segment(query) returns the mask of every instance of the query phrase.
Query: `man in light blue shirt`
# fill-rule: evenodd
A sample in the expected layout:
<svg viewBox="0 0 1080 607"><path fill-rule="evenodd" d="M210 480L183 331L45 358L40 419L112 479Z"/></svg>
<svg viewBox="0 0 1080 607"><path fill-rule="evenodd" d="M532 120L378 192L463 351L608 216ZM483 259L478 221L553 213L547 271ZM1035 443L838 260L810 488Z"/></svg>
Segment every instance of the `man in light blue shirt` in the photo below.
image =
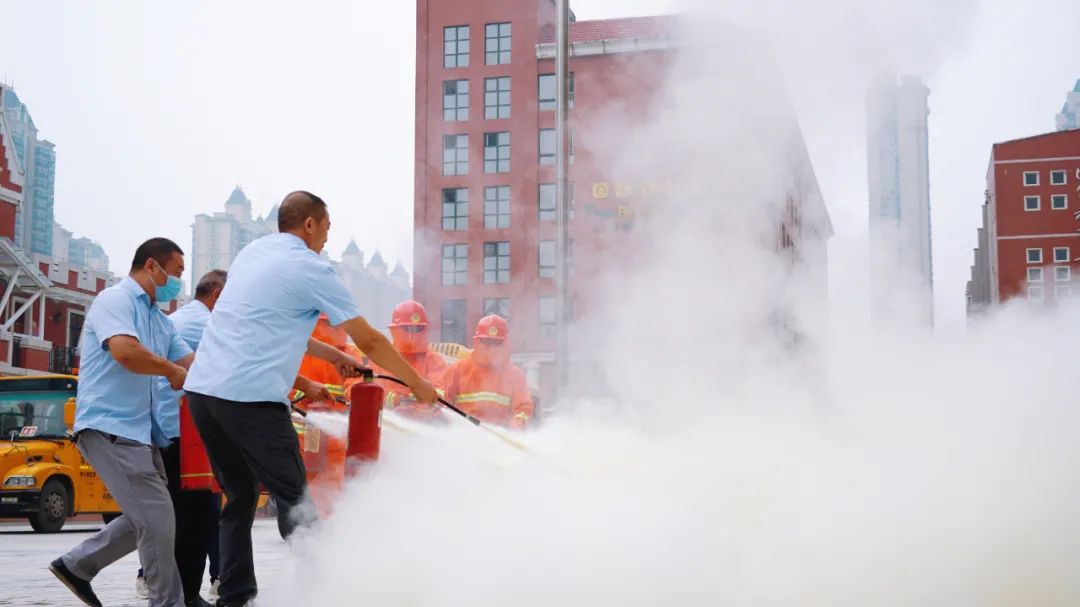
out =
<svg viewBox="0 0 1080 607"><path fill-rule="evenodd" d="M171 301L179 294L184 266L183 251L169 239L156 238L143 243L136 251L129 276L99 294L87 313L80 345L81 368L76 400L75 435L79 449L121 507L122 516L51 564L49 569L87 605L101 605L89 582L101 569L136 549L144 566L151 607L177 607L185 604L173 551L175 529L174 515L161 454L151 443L154 405L158 395L157 378L165 378L174 389L182 386L193 357L192 349L182 340L157 304Z"/></svg>
<svg viewBox="0 0 1080 607"><path fill-rule="evenodd" d="M280 204L278 216L279 233L260 238L243 249L230 267L230 276L205 331L196 360L185 385L193 415L218 480L228 498L220 519L222 564L218 606L243 605L257 593L250 534L257 502L257 486L261 483L276 500L282 536L288 536L300 522L297 515L311 517L311 507L297 511L306 494L306 478L297 438L291 422L287 395L296 382L302 358L320 312L328 314L331 325L341 326L367 356L411 386L419 402L434 403L436 390L399 355L388 340L362 318L352 298L329 262L318 255L327 240L330 221L325 202L308 192L292 192Z"/></svg>
<svg viewBox="0 0 1080 607"><path fill-rule="evenodd" d="M207 557L211 563L211 584L218 578L218 496L208 491L181 491L180 422L179 411L183 390L174 390L165 378L157 378L158 395L152 413L153 431L152 436L155 446L160 446L175 514L176 528L175 549L174 553L186 602L198 605ZM169 315L177 334L193 351L197 349L214 307L226 283L227 273L222 270L212 270L198 280L193 300ZM136 583L137 591L142 594L145 587L145 571L141 568Z"/></svg>

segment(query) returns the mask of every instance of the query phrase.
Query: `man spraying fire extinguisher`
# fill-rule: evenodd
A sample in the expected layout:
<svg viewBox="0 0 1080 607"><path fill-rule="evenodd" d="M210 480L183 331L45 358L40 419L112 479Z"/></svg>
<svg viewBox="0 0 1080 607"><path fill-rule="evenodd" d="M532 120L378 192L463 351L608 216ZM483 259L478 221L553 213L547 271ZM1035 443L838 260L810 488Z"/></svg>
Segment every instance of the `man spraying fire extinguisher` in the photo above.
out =
<svg viewBox="0 0 1080 607"><path fill-rule="evenodd" d="M507 322L499 316L491 315L480 320L473 337L474 349L470 354L450 368L445 380L447 399L459 408L482 421L515 429L524 429L534 414L534 404L528 390L524 372L510 362L511 352Z"/></svg>

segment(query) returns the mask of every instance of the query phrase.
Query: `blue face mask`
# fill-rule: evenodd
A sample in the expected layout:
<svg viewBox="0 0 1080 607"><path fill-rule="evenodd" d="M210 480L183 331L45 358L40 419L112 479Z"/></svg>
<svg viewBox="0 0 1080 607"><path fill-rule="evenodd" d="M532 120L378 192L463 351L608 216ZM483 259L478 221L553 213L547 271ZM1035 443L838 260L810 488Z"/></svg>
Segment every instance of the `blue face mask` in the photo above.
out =
<svg viewBox="0 0 1080 607"><path fill-rule="evenodd" d="M180 293L182 289L182 283L180 279L172 275L168 275L160 265L155 260L155 263L167 277L166 284L162 286L155 285L155 298L158 303L167 303L173 301Z"/></svg>

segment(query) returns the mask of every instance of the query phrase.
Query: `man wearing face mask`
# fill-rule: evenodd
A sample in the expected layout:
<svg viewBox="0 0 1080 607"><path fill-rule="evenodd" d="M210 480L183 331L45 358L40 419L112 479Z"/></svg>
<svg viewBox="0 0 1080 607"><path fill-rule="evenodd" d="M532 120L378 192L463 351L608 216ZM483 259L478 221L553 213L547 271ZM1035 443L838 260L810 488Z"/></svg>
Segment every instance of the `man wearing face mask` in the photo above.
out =
<svg viewBox="0 0 1080 607"><path fill-rule="evenodd" d="M137 549L144 568L150 607L178 607L186 604L173 550L175 531L174 513L161 452L153 445L153 412L157 398L156 379L163 376L175 390L182 386L194 354L157 305L171 301L180 293L184 261L183 251L169 239L155 238L144 242L136 251L128 277L101 292L92 303L86 317L80 347L81 368L77 392L74 430L79 450L101 478L124 512L106 527L51 563L50 570L86 605L101 606L89 583L101 569Z"/></svg>
<svg viewBox="0 0 1080 607"><path fill-rule="evenodd" d="M389 328L394 347L417 372L437 387L441 386L448 366L443 357L429 348L428 333L428 322L426 310L419 302L407 300L394 308ZM436 422L444 419L441 408L434 405L417 402L411 395L411 391L397 383L379 380L386 392L385 408L409 418L421 421ZM381 368L375 370L381 374L385 373Z"/></svg>
<svg viewBox="0 0 1080 607"><path fill-rule="evenodd" d="M339 350L310 338L320 312L327 314L331 326L341 326L359 348L376 363L409 384L420 402L433 403L437 392L393 348L390 342L364 319L331 264L319 255L327 239L330 223L326 202L309 192L297 191L286 196L278 209L278 233L260 238L243 249L233 262L228 281L210 319L185 386L192 414L217 478L228 498L220 519L222 563L218 607L242 606L257 595L251 536L260 482L274 498L278 508L279 529L285 537L314 516L312 507L299 508L307 489L304 467L290 413L288 394L295 382L304 352L315 344L342 359L351 358Z"/></svg>
<svg viewBox="0 0 1080 607"><path fill-rule="evenodd" d="M525 428L534 412L534 405L526 383L524 372L510 362L509 330L505 320L495 314L480 319L473 337L474 349L469 355L450 368L445 379L446 391L448 400L467 413L485 422L520 430Z"/></svg>

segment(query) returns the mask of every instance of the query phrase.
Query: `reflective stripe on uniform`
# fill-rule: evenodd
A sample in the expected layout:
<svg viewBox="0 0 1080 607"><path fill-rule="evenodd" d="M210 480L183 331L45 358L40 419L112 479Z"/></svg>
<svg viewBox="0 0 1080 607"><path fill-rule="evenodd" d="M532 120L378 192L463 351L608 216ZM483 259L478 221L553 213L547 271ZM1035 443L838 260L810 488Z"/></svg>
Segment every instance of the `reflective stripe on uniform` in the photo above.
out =
<svg viewBox="0 0 1080 607"><path fill-rule="evenodd" d="M492 402L499 405L509 407L513 404L510 397L494 392L474 392L470 393L464 393L457 396L456 404L466 404L482 402Z"/></svg>

